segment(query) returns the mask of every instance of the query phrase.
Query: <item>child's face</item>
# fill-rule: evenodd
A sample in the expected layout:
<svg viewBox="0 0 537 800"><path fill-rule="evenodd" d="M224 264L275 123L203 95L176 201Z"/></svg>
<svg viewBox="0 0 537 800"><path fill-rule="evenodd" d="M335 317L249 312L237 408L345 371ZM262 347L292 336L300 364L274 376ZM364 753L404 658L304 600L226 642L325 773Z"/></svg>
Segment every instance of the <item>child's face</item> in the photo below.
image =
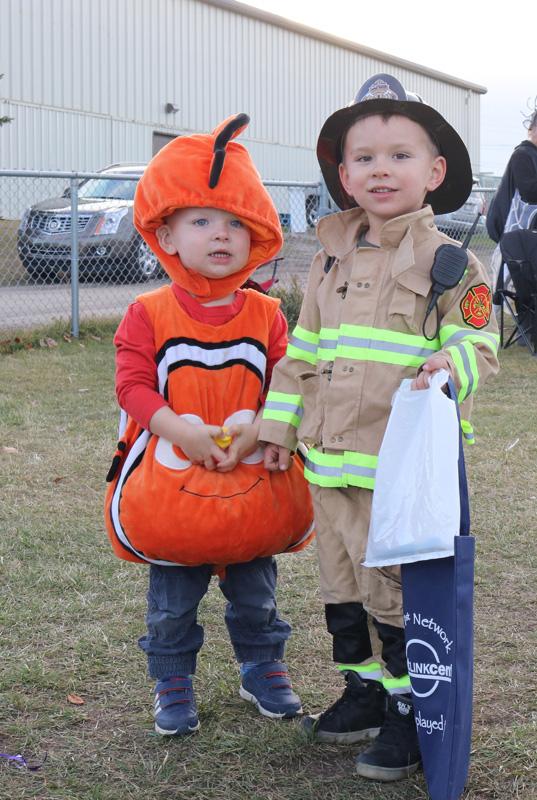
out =
<svg viewBox="0 0 537 800"><path fill-rule="evenodd" d="M165 252L171 255L177 254L183 266L209 279L216 279L226 277L240 271L247 263L250 251L250 229L229 211L213 208L190 207L183 209L178 209L169 216L166 223L155 230L160 245Z"/></svg>
<svg viewBox="0 0 537 800"><path fill-rule="evenodd" d="M432 143L423 127L407 117L394 115L385 120L379 114L359 119L347 132L343 160L339 168L341 182L345 189L367 213L372 232L379 232L385 222L397 216L419 210L423 205L425 195L439 186L445 176L446 163L444 158L434 154Z"/></svg>

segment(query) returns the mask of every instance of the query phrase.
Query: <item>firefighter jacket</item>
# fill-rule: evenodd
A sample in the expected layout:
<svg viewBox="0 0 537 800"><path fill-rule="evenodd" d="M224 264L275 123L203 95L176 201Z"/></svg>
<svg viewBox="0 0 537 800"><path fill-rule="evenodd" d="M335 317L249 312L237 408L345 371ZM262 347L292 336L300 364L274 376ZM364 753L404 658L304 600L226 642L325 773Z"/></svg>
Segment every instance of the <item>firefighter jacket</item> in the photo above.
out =
<svg viewBox="0 0 537 800"><path fill-rule="evenodd" d="M432 291L430 272L438 246L452 241L436 229L431 208L427 206L420 210L388 221L381 231L381 248L357 247L358 238L368 227L366 213L361 209L352 209L321 219L317 231L323 249L314 258L299 320L284 357L274 369L259 438L295 450L298 439L310 445L305 474L309 481L317 485L373 487L378 455L390 412L392 396L404 378L414 378L426 359L442 354L449 363L458 393L464 437L469 441L474 441L469 419L473 395L481 382L498 371L497 352L499 340L495 318L491 313L491 294L486 271L470 252L467 271L459 285L441 295L438 302L438 329L435 309L422 330Z"/></svg>

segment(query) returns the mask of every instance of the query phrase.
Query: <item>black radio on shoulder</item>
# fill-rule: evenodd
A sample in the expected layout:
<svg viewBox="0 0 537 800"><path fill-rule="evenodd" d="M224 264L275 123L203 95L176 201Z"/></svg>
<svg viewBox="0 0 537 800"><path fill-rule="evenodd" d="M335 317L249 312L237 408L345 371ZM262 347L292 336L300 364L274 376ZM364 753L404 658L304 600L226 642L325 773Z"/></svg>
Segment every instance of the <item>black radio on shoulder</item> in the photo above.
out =
<svg viewBox="0 0 537 800"><path fill-rule="evenodd" d="M429 341L437 338L440 324L437 302L439 297L447 290L454 288L462 281L468 265L468 256L467 249L475 230L478 220L481 215L479 212L461 247L453 244L443 244L436 251L433 265L430 274L432 282L432 296L427 309L422 330L424 337ZM433 336L428 336L425 331L427 321L434 307L437 311L437 323L435 332Z"/></svg>

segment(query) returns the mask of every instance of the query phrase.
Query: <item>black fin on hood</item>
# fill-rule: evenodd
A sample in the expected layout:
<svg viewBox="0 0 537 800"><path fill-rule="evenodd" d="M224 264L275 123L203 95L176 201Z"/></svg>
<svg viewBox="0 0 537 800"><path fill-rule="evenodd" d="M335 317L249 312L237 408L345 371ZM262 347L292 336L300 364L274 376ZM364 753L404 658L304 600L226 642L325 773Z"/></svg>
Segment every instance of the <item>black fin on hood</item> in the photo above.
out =
<svg viewBox="0 0 537 800"><path fill-rule="evenodd" d="M217 185L221 175L226 155L226 148L235 133L249 123L250 119L248 115L244 113L240 113L233 118L219 133L215 139L213 150L214 155L212 160L209 181L209 188L214 189Z"/></svg>

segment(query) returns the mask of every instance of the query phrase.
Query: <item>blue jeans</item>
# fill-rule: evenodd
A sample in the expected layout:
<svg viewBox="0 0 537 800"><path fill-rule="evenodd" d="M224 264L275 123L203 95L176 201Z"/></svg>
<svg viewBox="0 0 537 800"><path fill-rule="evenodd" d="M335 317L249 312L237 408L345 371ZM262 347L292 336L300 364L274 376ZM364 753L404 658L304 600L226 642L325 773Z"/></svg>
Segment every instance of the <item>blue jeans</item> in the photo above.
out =
<svg viewBox="0 0 537 800"><path fill-rule="evenodd" d="M197 620L198 605L208 589L213 569L212 564L195 567L151 565L146 622L148 634L139 639L138 644L147 655L150 677L157 679L168 676L195 674L197 655L204 641L204 629ZM279 616L275 595L277 576L276 560L272 557L254 559L247 563L233 564L226 567L225 579L219 579L219 587L227 600L225 620L237 662L264 662L283 658L286 643L292 628Z"/></svg>

